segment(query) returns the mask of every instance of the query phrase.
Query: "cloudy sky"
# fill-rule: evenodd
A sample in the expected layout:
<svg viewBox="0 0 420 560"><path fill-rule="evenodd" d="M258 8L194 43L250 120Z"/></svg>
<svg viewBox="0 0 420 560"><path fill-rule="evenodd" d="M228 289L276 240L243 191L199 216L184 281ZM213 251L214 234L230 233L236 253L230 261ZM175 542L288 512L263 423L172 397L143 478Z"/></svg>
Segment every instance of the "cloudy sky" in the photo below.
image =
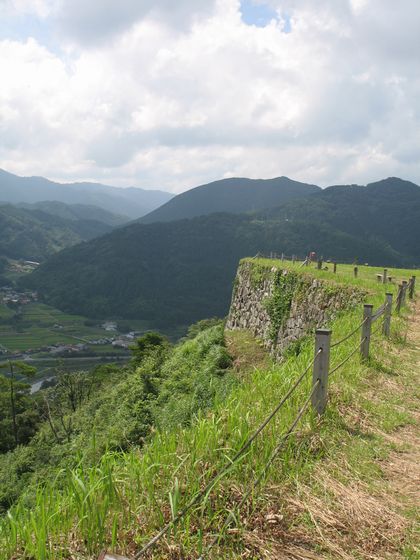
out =
<svg viewBox="0 0 420 560"><path fill-rule="evenodd" d="M179 192L199 184L228 176L269 177L282 175L323 185L353 182L363 183L395 175L420 183L420 0L143 0L0 0L0 167L21 175L42 175L57 180L91 179L121 186L133 185Z"/></svg>

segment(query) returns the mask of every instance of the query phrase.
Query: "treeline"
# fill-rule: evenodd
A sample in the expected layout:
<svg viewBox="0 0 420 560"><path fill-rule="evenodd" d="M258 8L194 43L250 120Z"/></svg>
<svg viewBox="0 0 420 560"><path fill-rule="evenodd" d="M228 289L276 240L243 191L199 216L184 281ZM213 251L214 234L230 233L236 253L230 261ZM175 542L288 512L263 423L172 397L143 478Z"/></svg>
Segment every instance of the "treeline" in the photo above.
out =
<svg viewBox="0 0 420 560"><path fill-rule="evenodd" d="M0 255L15 259L23 259L43 261L51 255L65 248L107 233L114 229L109 224L92 219L84 219L76 220L66 219L38 210L20 208L10 205L0 205Z"/></svg>
<svg viewBox="0 0 420 560"><path fill-rule="evenodd" d="M408 260L384 242L367 236L361 239L336 230L327 224L301 220L288 221L222 214L176 222L145 225L135 224L93 241L62 252L54 257L29 276L24 278L22 285L37 290L45 302L64 311L96 318L129 318L146 320L160 328L175 325L187 325L204 317L226 315L229 303L232 284L239 259L260 252L281 251L303 255L312 250L321 250L324 257L377 264L406 265Z"/></svg>
<svg viewBox="0 0 420 560"><path fill-rule="evenodd" d="M59 468L72 467L81 462L91 465L99 461L105 451L124 451L133 446L142 446L153 428L164 428L188 424L195 413L212 405L216 397L222 398L236 381L229 371L231 360L224 343L223 326L219 320L209 320L192 326L187 337L174 347L159 333L148 333L133 345L131 362L125 366L107 365L99 366L91 372L58 372L54 386L30 396L30 386L17 380L18 374L31 375L35 371L21 363L8 363L2 371L0 381L0 511L6 511L25 491L30 501L31 492L38 482L43 482L57 473Z"/></svg>
<svg viewBox="0 0 420 560"><path fill-rule="evenodd" d="M326 258L380 265L408 267L420 262L420 187L394 178L365 187L346 186L330 188L297 201L288 202L272 210L253 215L215 214L165 223L131 224L102 237L61 252L23 280L24 285L38 290L46 302L65 311L97 318L107 317L144 319L160 328L172 325L187 325L204 317L226 315L238 259L258 253L274 251L302 255L314 250Z"/></svg>

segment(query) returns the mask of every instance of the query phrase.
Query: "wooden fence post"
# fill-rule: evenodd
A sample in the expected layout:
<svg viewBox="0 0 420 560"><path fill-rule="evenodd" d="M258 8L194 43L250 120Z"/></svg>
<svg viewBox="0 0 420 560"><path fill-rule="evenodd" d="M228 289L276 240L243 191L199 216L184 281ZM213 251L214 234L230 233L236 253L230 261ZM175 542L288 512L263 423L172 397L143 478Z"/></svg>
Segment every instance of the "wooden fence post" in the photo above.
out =
<svg viewBox="0 0 420 560"><path fill-rule="evenodd" d="M385 299L386 306L382 330L384 336L389 337L390 335L391 318L392 312L392 308L393 294L391 293L386 293L386 301Z"/></svg>
<svg viewBox="0 0 420 560"><path fill-rule="evenodd" d="M383 274L383 279L382 277L383 284L386 284L387 280L387 269L384 269Z"/></svg>
<svg viewBox="0 0 420 560"><path fill-rule="evenodd" d="M402 284L399 284L397 296L396 301L396 311L399 315L401 309L402 297L402 292L403 288Z"/></svg>
<svg viewBox="0 0 420 560"><path fill-rule="evenodd" d="M354 268L354 277L357 278L358 276L358 268L356 265Z"/></svg>
<svg viewBox="0 0 420 560"><path fill-rule="evenodd" d="M281 256L281 261L284 261L284 254L282 251Z"/></svg>
<svg viewBox="0 0 420 560"><path fill-rule="evenodd" d="M292 258L292 263L294 264L296 260L296 257L293 253Z"/></svg>
<svg viewBox="0 0 420 560"><path fill-rule="evenodd" d="M411 278L409 290L409 298L412 299L413 299L414 295L415 285L416 277L414 274Z"/></svg>
<svg viewBox="0 0 420 560"><path fill-rule="evenodd" d="M317 263L317 269L320 270L322 269L322 261L320 258Z"/></svg>
<svg viewBox="0 0 420 560"><path fill-rule="evenodd" d="M334 262L333 271L335 274L337 270L337 263Z"/></svg>
<svg viewBox="0 0 420 560"><path fill-rule="evenodd" d="M406 294L408 286L408 282L404 280L402 282L403 289L402 287L402 292L401 305L405 305L406 301Z"/></svg>
<svg viewBox="0 0 420 560"><path fill-rule="evenodd" d="M373 304L365 304L364 307L364 316L363 314L364 322L362 327L361 340L361 349L360 347L361 354L362 359L368 359L369 355L369 351L371 331L372 316Z"/></svg>
<svg viewBox="0 0 420 560"><path fill-rule="evenodd" d="M318 414L323 414L326 407L328 395L328 379L330 355L331 329L316 329L315 336L315 356L321 350L320 354L316 357L313 368L313 385L318 382L317 387L312 396L312 405Z"/></svg>

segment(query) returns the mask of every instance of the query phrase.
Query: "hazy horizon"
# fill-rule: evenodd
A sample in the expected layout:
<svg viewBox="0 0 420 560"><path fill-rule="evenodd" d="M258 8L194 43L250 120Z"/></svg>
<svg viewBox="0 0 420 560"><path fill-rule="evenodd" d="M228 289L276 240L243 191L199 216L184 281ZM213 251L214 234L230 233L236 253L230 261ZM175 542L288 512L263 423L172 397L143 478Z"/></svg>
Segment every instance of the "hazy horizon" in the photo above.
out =
<svg viewBox="0 0 420 560"><path fill-rule="evenodd" d="M57 183L62 185L78 183L98 183L110 187L122 188L123 189L133 188L145 190L156 191L171 192L157 186L122 185L112 184L93 179L77 179L73 181L66 181L38 175L18 175L19 177L28 178L36 177L46 179L54 183ZM236 178L242 178L260 180L268 180L277 178L282 176L274 177L233 177L224 177L223 179ZM378 177L363 183L357 183L360 186L362 186L389 178L390 177ZM199 185L194 185L188 186L184 189L174 194L179 194L203 185L208 183L204 183ZM315 185L323 189L341 184L342 183L334 182L330 184L324 185L317 184ZM397 177L405 181L410 181L416 184L416 182L404 177ZM307 181L300 181L300 182L309 184L316 184L309 180ZM10 171L0 168L0 171L4 171L8 173L12 173ZM209 183L217 181L222 179L213 179L213 181L209 181ZM296 180L292 177L286 177L292 180ZM347 184L356 184L353 181Z"/></svg>

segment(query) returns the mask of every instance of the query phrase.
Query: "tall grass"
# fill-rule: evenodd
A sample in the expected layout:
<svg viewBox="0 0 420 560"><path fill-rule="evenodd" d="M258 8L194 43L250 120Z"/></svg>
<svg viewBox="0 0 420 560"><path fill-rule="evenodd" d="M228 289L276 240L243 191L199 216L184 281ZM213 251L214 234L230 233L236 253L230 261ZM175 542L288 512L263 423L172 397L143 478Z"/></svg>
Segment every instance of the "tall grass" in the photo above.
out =
<svg viewBox="0 0 420 560"><path fill-rule="evenodd" d="M132 554L164 524L174 518L179 510L224 466L277 404L313 357L313 337L309 336L302 342L299 355L289 357L284 363L251 373L228 395L216 401L212 409L198 413L190 427L161 428L142 450L134 449L126 453L105 453L97 466L88 468L83 466L60 473L56 480L37 487L34 496L23 497L0 522L0 559L23 558L42 560L76 558L94 558L105 546L121 554ZM311 389L311 372L306 379L247 452L226 474L205 497L172 531L166 542L173 542L186 558L193 551L195 555L223 525L229 511L234 510L241 497L261 473L280 436L295 417L299 407ZM337 406L356 397L358 384L371 372L369 363L361 363L357 353L331 378L331 389L334 395L321 422L311 411L302 419L298 434L289 440L269 474L271 483L283 482L312 467L325 454L339 444L337 433ZM333 340L338 340L352 330L361 317L361 308L346 313L332 322ZM356 335L331 351L331 367L343 359L360 340ZM383 303L385 287L361 278L371 290L369 301L377 307ZM381 352L381 334L377 333L372 341L371 350L373 357ZM223 557L228 557L239 543L231 536ZM167 557L168 546L159 544L154 559ZM393 320L394 337L402 332L403 318ZM261 495L255 491L246 507L251 508L258 506ZM319 433L316 446L307 443L314 432Z"/></svg>

